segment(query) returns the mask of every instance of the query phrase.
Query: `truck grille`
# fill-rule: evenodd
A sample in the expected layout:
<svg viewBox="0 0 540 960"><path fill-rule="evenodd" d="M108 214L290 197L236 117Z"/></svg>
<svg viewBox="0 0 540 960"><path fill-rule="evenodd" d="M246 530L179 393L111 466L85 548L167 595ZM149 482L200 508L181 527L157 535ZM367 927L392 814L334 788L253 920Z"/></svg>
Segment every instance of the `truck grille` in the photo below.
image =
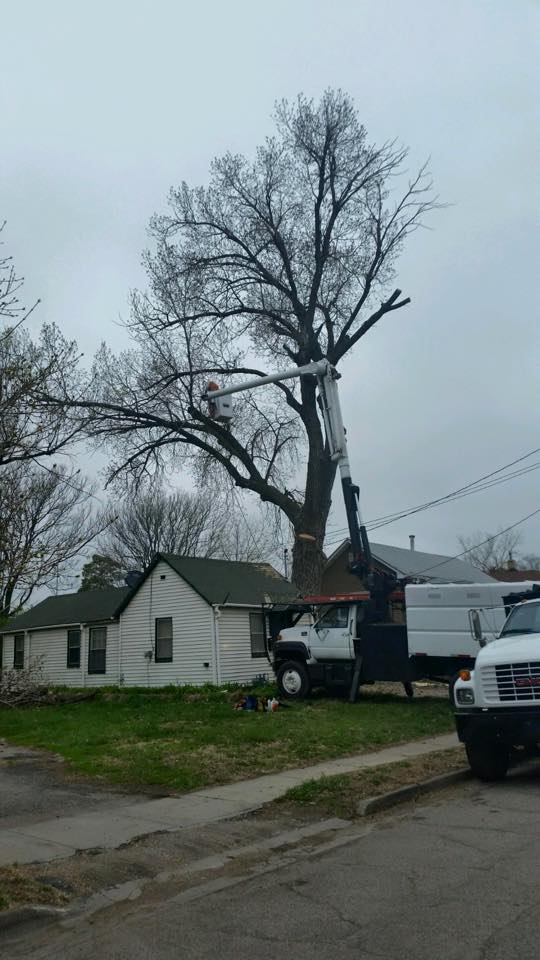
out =
<svg viewBox="0 0 540 960"><path fill-rule="evenodd" d="M525 701L529 702L540 701L540 661L532 662L499 665L482 668L481 675L483 696L487 702L516 702Z"/></svg>

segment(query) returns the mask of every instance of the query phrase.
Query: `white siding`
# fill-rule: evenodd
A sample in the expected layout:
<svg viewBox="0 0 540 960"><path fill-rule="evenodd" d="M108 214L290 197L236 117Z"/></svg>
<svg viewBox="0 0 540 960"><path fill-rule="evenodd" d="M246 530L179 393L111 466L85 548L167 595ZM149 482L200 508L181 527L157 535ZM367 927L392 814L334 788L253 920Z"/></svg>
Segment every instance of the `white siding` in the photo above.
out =
<svg viewBox="0 0 540 960"><path fill-rule="evenodd" d="M166 563L160 562L142 585L120 617L122 671L124 682L128 685L160 686L173 683L184 684L201 684L207 682L215 682L213 648L213 611L209 604ZM169 663L156 663L143 655L154 648L155 626L155 617L171 617L173 624L173 661Z"/></svg>
<svg viewBox="0 0 540 960"><path fill-rule="evenodd" d="M3 639L2 660L2 669L11 669L13 665L14 646L13 635L4 635Z"/></svg>
<svg viewBox="0 0 540 960"><path fill-rule="evenodd" d="M88 646L89 626L83 627L81 633L81 664L79 669L67 667L67 627L26 632L25 663L36 658L40 659L44 675L49 682L60 685L77 686L96 686L116 684L119 678L118 665L118 637L119 627L117 622L100 623L107 628L106 667L106 674L88 674Z"/></svg>
<svg viewBox="0 0 540 960"><path fill-rule="evenodd" d="M82 636L81 659L82 670L84 678L83 682L85 686L99 686L115 684L119 683L119 625L117 621L111 622L94 623L90 626L106 626L107 630L106 653L106 674L88 674L88 640L90 627L84 627ZM67 643L67 632L66 634L66 645Z"/></svg>
<svg viewBox="0 0 540 960"><path fill-rule="evenodd" d="M94 686L116 684L119 678L118 667L118 634L119 628L117 622L106 622L107 631L106 674L88 675L88 627L82 628L81 643L81 668L67 668L67 627L30 631L25 631L25 668L34 660L39 660L45 680L52 684L72 686ZM6 635L3 639L3 669L13 668L13 635Z"/></svg>
<svg viewBox="0 0 540 960"><path fill-rule="evenodd" d="M247 609L237 608L223 608L218 621L220 657L221 661L221 683L236 682L242 683L249 681L259 674L266 674L271 678L274 674L266 657L252 657L251 648L249 612L260 614L261 610L254 607L251 611Z"/></svg>
<svg viewBox="0 0 540 960"><path fill-rule="evenodd" d="M50 630L27 632L27 647L30 660L39 658L45 678L50 682L59 685L82 686L83 682L81 669L67 669L67 628L57 628ZM83 653L81 649L81 664L83 661Z"/></svg>

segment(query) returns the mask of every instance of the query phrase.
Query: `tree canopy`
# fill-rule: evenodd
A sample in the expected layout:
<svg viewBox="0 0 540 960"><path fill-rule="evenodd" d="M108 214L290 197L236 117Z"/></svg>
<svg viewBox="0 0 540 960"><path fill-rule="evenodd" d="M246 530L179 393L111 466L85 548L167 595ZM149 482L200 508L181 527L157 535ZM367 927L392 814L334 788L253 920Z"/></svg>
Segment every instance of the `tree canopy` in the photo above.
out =
<svg viewBox="0 0 540 960"><path fill-rule="evenodd" d="M129 329L134 346L119 356L102 347L83 393L48 391L46 399L84 420L88 434L114 451L111 478L126 474L137 482L167 466L190 468L200 482L216 470L240 489L251 491L283 513L294 530L293 577L299 588L311 593L318 588L324 559L322 551L335 471L325 440L317 402L314 376L241 395L233 428L212 419L202 399L209 379L227 382L326 357L337 365L381 319L410 303L394 285L397 259L407 238L437 204L425 166L410 178L406 174L406 149L393 142L372 144L350 97L340 91L327 91L318 103L303 97L276 105L275 132L258 149L253 160L229 153L213 161L208 186L191 187L184 183L170 192L168 211L151 219L154 248L145 255L149 289L133 293ZM305 449L307 460L300 483L297 479Z"/></svg>
<svg viewBox="0 0 540 960"><path fill-rule="evenodd" d="M80 592L124 586L125 582L126 568L120 563L109 556L96 553L92 555L90 560L85 563L82 569Z"/></svg>

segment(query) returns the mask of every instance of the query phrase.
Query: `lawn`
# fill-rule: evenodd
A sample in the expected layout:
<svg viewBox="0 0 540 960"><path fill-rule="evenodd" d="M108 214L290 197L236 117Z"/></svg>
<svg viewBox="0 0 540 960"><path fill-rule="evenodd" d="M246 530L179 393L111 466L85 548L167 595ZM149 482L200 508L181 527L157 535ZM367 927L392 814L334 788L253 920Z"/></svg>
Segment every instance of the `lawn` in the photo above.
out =
<svg viewBox="0 0 540 960"><path fill-rule="evenodd" d="M194 690L176 688L154 689L102 689L94 700L58 706L0 710L0 736L18 744L45 748L63 755L74 772L118 784L163 786L170 790L185 791L255 776L449 731L454 727L447 699L426 697L410 700L391 695L367 694L352 706L347 701L320 697L287 706L273 714L233 711L230 691L220 689Z"/></svg>
<svg viewBox="0 0 540 960"><path fill-rule="evenodd" d="M298 815L298 810L311 811L321 817L336 816L348 819L357 816L358 801L464 768L467 764L464 748L460 746L424 756L357 771L350 774L327 776L308 781L291 789L270 805L273 810L288 811Z"/></svg>

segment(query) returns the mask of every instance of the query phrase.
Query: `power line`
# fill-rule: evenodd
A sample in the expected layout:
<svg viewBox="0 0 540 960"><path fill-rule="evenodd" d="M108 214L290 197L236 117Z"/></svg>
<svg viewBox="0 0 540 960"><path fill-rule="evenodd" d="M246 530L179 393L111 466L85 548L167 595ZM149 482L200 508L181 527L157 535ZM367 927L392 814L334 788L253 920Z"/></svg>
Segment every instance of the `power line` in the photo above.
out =
<svg viewBox="0 0 540 960"><path fill-rule="evenodd" d="M97 501L103 506L108 506L102 499L90 491L71 483L70 478L68 478L58 471L49 467L33 457L29 458L38 466L79 493L83 493ZM79 474L79 470L75 472Z"/></svg>
<svg viewBox="0 0 540 960"><path fill-rule="evenodd" d="M540 508L537 509L492 536L487 538L483 541L470 547L458 554L448 558L429 567L414 573L415 577L423 574L446 564L451 561L461 558L479 547L491 542L538 514L540 514Z"/></svg>
<svg viewBox="0 0 540 960"><path fill-rule="evenodd" d="M540 448L536 448L528 453L477 479L461 487L442 497L390 514L384 515L367 522L366 526L371 530L384 526L446 502L451 502L464 497L526 474L540 468L540 463L533 464L505 476L494 479L496 475L540 452ZM341 533L346 533L348 528L342 527L332 531L332 538ZM338 542L340 537L335 540L327 541L327 545Z"/></svg>
<svg viewBox="0 0 540 960"><path fill-rule="evenodd" d="M396 521L434 507L453 502L482 491L506 482L528 474L540 468L540 462L539 462L502 477L485 482L464 491L429 504L408 510L391 518L378 523L374 522L370 525L370 529L378 529Z"/></svg>

